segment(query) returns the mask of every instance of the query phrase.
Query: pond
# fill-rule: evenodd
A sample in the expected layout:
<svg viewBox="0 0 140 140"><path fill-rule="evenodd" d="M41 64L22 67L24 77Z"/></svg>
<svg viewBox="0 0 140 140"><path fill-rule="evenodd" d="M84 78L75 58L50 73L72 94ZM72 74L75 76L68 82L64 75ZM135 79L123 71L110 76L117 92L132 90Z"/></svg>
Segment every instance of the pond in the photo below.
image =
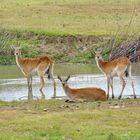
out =
<svg viewBox="0 0 140 140"><path fill-rule="evenodd" d="M98 87L102 88L106 91L106 78L100 71L97 67L96 65L90 64L56 64L54 67L54 74L56 82L56 95L57 97L61 97L65 96L65 94L62 88L61 84L57 78L57 75L71 75L71 77L69 81L69 86L74 88L85 87ZM28 93L27 86L26 78L24 76L16 65L12 65L14 66L0 66L0 100L7 101L9 101L27 99L28 95L26 94ZM134 64L133 67L132 71L133 79L135 86L136 95L140 96L140 64ZM49 99L53 97L53 82L48 80L45 76L45 86L43 90L45 97L43 95L43 98ZM39 80L37 76L33 76L33 94L34 98L42 98L42 97L39 91ZM121 84L120 80L116 77L114 79L114 90L116 98L119 94L121 89ZM129 81L123 93L123 97L131 97L132 93L132 89L130 84Z"/></svg>

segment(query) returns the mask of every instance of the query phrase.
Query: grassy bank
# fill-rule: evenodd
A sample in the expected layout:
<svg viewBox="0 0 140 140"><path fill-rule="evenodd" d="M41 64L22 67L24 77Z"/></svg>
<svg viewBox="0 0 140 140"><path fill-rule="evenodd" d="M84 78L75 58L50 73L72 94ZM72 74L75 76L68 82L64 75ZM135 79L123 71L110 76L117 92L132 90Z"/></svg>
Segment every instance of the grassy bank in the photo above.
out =
<svg viewBox="0 0 140 140"><path fill-rule="evenodd" d="M140 24L140 2L137 0L98 0L52 0L54 1L46 0L25 0L24 2L21 0L13 0L15 1L8 0L0 1L0 43L0 64L15 64L15 60L12 47L18 47L17 41L21 43L23 47L23 57L37 57L41 55L48 55L52 58L57 62L85 63L92 63L93 61L92 57L89 51L90 48L97 47L103 47L104 45L105 50L104 57L108 57L110 52L109 47L115 45L110 42L115 40L116 47L124 38L127 39L132 35L134 40L139 36Z"/></svg>
<svg viewBox="0 0 140 140"><path fill-rule="evenodd" d="M107 42L111 39L107 36L94 36L96 35L88 36L81 35L79 36L69 35L61 36L49 35L31 32L23 31L13 31L2 29L0 31L0 64L15 64L14 47L18 47L21 46L17 43L20 43L22 46L22 56L25 57L30 57L35 58L39 56L46 55L47 55L53 59L56 63L66 62L73 63L92 63L94 62L94 58L92 56L89 49L93 49L95 47L104 47L105 49L104 53L106 58L107 57L110 51L110 46ZM118 44L121 40L119 36L116 40Z"/></svg>
<svg viewBox="0 0 140 140"><path fill-rule="evenodd" d="M19 140L17 139L24 140L33 140L31 139L40 140L79 140L79 139L83 140L87 139L102 140L140 140L140 99L124 99L122 100L112 100L104 102L80 103L65 103L64 100L39 100L35 101L9 102L0 102L0 139L5 140L10 139Z"/></svg>
<svg viewBox="0 0 140 140"><path fill-rule="evenodd" d="M82 35L76 35L78 36L72 35L56 36L43 34L27 31L13 31L4 29L0 29L0 64L4 65L8 65L15 64L14 48L19 47L21 44L22 50L22 56L24 57L28 57L35 58L43 55L47 55L53 59L56 63L84 63L88 64L95 63L95 61L94 57L91 53L91 50L99 48L103 48L103 58L108 59L109 59L111 53L112 47L116 48L122 45L128 45L134 43L139 40L139 36L138 35L132 36L125 36L118 34L113 34L109 36L95 35L90 35L86 36Z"/></svg>

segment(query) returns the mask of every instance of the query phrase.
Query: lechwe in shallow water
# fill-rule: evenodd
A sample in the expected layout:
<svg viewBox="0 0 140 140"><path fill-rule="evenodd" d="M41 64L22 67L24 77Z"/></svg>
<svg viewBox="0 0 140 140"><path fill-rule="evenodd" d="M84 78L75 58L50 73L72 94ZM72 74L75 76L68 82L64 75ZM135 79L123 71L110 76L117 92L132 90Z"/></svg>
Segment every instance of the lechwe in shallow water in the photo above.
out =
<svg viewBox="0 0 140 140"><path fill-rule="evenodd" d="M100 100L103 101L107 100L106 94L104 90L100 88L93 87L83 88L76 88L78 89L71 88L67 85L69 84L67 83L70 78L70 76L69 76L65 78L61 78L59 75L58 78L61 82L64 90L66 94L70 100L70 101L79 102L92 101L96 101Z"/></svg>
<svg viewBox="0 0 140 140"><path fill-rule="evenodd" d="M103 53L102 49L98 49L97 52L95 49L94 52L95 58L97 65L102 72L106 75L107 79L107 98L109 98L109 90L111 85L112 93L112 98L114 98L113 83L113 78L114 76L118 76L120 79L122 83L122 88L119 96L118 99L121 99L123 91L125 87L126 83L124 79L124 77L128 77L130 82L131 82L131 84L133 91L134 98L136 98L134 87L134 86L131 76L132 63L131 62L127 57L121 57L117 59L113 60L104 61L102 57L102 51Z"/></svg>
<svg viewBox="0 0 140 140"><path fill-rule="evenodd" d="M22 58L21 55L21 47L17 47L19 48L15 48L15 50L16 62L18 66L26 77L27 78L28 88L28 96L32 95L32 73L33 75L34 71L36 71L40 79L40 90L41 94L43 94L44 96L42 89L43 91L44 84L45 84L44 80L44 76L47 72L49 80L50 79L53 79L53 62L48 56L44 56L36 58Z"/></svg>

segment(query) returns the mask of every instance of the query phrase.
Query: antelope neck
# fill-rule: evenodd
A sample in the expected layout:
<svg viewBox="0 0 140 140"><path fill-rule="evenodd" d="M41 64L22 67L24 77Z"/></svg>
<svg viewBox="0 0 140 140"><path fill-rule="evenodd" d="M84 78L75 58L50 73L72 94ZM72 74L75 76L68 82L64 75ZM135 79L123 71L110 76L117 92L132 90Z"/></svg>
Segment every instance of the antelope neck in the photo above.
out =
<svg viewBox="0 0 140 140"><path fill-rule="evenodd" d="M104 67L103 67L106 61L105 62L102 58L102 60L98 60L96 61L98 66L100 70L104 73Z"/></svg>
<svg viewBox="0 0 140 140"><path fill-rule="evenodd" d="M69 93L70 91L70 87L68 85L64 85L66 86L63 86L63 88L68 97L71 97Z"/></svg>
<svg viewBox="0 0 140 140"><path fill-rule="evenodd" d="M98 67L102 68L102 66L104 62L103 58L102 60L96 60Z"/></svg>
<svg viewBox="0 0 140 140"><path fill-rule="evenodd" d="M21 56L20 55L16 55L16 62L19 67L21 67Z"/></svg>

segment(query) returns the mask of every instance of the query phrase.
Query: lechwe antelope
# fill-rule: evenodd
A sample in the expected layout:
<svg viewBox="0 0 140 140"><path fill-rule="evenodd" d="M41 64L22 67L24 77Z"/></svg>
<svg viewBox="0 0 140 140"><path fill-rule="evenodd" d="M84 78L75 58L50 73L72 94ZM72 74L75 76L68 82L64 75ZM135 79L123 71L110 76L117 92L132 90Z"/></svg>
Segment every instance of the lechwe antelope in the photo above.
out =
<svg viewBox="0 0 140 140"><path fill-rule="evenodd" d="M97 65L102 72L106 75L107 79L107 98L109 98L109 90L111 85L112 93L112 98L114 98L113 83L113 78L114 76L118 76L120 79L122 83L122 88L119 96L118 99L121 99L123 91L125 87L126 83L124 79L124 77L129 77L129 79L131 82L132 87L133 91L134 98L136 98L134 87L133 80L132 82L131 76L131 72L132 64L128 58L126 57L122 57L114 60L104 61L102 57L102 51L103 53L102 49L98 49L97 51L94 50L95 59L97 64Z"/></svg>
<svg viewBox="0 0 140 140"><path fill-rule="evenodd" d="M64 90L66 94L70 100L71 101L78 102L91 101L95 101L99 100L103 101L107 100L106 94L104 90L103 89L91 87L92 88L85 88L73 89L69 87L67 83L70 77L69 75L67 78L63 78L62 80L62 78L58 76L58 78L61 82Z"/></svg>
<svg viewBox="0 0 140 140"><path fill-rule="evenodd" d="M27 77L28 89L28 97L30 92L31 95L32 91L32 75L34 71L36 71L40 79L40 90L41 94L43 94L44 96L42 89L43 91L44 84L45 84L43 76L47 73L48 75L49 80L51 77L53 80L53 62L49 57L45 56L44 56L37 58L22 58L21 55L21 47L17 48L15 48L15 50L16 62L18 66L26 77Z"/></svg>

